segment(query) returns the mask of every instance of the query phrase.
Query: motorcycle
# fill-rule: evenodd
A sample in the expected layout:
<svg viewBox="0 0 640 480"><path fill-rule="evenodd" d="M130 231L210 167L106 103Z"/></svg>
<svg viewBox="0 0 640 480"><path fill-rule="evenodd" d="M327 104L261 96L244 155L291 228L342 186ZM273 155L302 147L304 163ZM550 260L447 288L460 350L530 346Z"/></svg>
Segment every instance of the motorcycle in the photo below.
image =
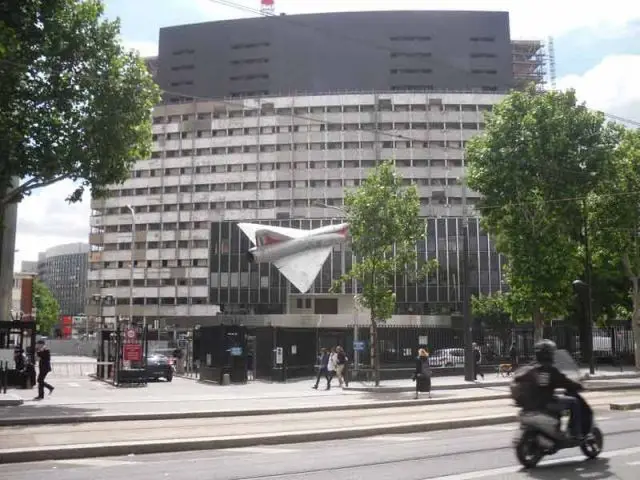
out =
<svg viewBox="0 0 640 480"><path fill-rule="evenodd" d="M519 416L520 429L514 440L514 444L517 458L524 468L529 469L534 468L545 456L552 455L563 449L579 447L585 456L589 459L594 459L599 456L603 448L603 433L593 420L593 412L582 396L575 392L566 392L582 403L583 413L589 420L589 427L584 429L588 432L581 441L574 440L568 434L568 421L563 427L563 419L571 413L565 410L526 412L521 412ZM562 373L575 380L581 380L579 368L569 353L565 350L558 350L555 355L554 364Z"/></svg>

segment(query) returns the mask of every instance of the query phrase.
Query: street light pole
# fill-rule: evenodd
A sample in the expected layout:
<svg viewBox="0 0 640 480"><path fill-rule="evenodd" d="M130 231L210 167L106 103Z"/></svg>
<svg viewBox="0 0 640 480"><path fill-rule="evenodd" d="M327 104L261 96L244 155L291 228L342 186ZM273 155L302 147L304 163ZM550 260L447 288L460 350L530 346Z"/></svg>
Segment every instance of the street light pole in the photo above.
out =
<svg viewBox="0 0 640 480"><path fill-rule="evenodd" d="M136 227L135 210L131 205L127 205L127 209L128 209L131 215L131 220L132 236L131 247L130 270L129 303L129 324L131 325L133 322L133 294L134 272L135 247L136 233Z"/></svg>
<svg viewBox="0 0 640 480"><path fill-rule="evenodd" d="M463 242L462 249L462 271L460 276L462 281L462 307L464 335L463 336L465 357L464 368L465 381L474 381L474 360L472 323L470 303L469 266L469 246L467 200L466 175L462 179L462 226L463 230L462 235Z"/></svg>
<svg viewBox="0 0 640 480"><path fill-rule="evenodd" d="M588 338L589 358L590 375L595 373L595 363L593 343L593 303L592 280L592 263L589 239L588 220L588 207L586 199L583 200L584 228L585 265L585 275L587 290L587 323L586 334Z"/></svg>

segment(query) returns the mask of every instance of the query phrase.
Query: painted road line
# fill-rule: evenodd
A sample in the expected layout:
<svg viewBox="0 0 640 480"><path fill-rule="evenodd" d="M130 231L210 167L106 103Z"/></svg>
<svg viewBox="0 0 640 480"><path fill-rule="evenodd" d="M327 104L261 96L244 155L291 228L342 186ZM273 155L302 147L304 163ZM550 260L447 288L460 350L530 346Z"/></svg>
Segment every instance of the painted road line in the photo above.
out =
<svg viewBox="0 0 640 480"><path fill-rule="evenodd" d="M404 442L410 442L414 441L417 442L431 439L430 437L424 436L409 436L377 435L379 436L365 437L360 440L377 441Z"/></svg>
<svg viewBox="0 0 640 480"><path fill-rule="evenodd" d="M270 447L242 447L238 448L223 449L222 451L227 452L252 453L261 454L275 454L296 453L299 451L294 449L289 449Z"/></svg>
<svg viewBox="0 0 640 480"><path fill-rule="evenodd" d="M55 461L56 464L62 464L78 466L93 467L103 468L110 467L139 464L139 462L128 461L124 460L103 459L97 458L90 458L86 459L81 459L59 460Z"/></svg>
<svg viewBox="0 0 640 480"><path fill-rule="evenodd" d="M437 477L440 480L473 480L495 476L519 473L523 470L519 464L514 466L495 469L443 476ZM599 458L607 458L607 459L629 455L634 455L640 453L640 447L629 448L602 453ZM583 455L579 456L543 461L541 462L540 466L563 464L584 461L585 457ZM432 478L424 480L434 480Z"/></svg>

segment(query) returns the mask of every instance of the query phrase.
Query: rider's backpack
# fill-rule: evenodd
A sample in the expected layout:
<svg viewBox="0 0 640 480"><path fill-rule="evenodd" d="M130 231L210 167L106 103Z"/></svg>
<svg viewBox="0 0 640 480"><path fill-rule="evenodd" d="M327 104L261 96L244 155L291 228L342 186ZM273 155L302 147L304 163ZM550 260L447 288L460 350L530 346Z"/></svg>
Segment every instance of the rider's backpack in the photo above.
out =
<svg viewBox="0 0 640 480"><path fill-rule="evenodd" d="M538 390L536 369L536 365L528 365L522 367L515 372L510 386L511 396L517 406L526 410L531 410L536 408L537 404Z"/></svg>

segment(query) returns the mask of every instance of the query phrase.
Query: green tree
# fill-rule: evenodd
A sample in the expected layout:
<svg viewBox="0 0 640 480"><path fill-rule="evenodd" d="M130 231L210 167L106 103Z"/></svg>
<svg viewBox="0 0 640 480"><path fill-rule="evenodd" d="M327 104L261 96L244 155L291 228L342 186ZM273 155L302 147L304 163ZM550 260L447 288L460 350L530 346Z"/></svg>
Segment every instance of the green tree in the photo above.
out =
<svg viewBox="0 0 640 480"><path fill-rule="evenodd" d="M515 321L513 318L511 302L509 293L495 292L490 295L474 295L471 300L472 312L474 319L481 321L483 325L487 327L500 337L505 345L509 340L509 335L513 328Z"/></svg>
<svg viewBox="0 0 640 480"><path fill-rule="evenodd" d="M119 21L107 21L101 18L104 8L100 0L21 0L11 3L10 11L0 15L0 79L0 178L0 208L12 202L18 202L35 189L68 179L79 182L67 199L72 202L81 201L84 190L89 188L94 195L101 195L106 185L120 183L127 179L133 163L149 156L151 145L151 109L160 99L159 91L139 56L125 50L119 39ZM22 180L17 187L11 182L15 179Z"/></svg>
<svg viewBox="0 0 640 480"><path fill-rule="evenodd" d="M47 286L40 280L34 278L33 289L33 304L36 309L36 316L38 332L43 335L50 335L52 330L59 323L60 309L59 304Z"/></svg>
<svg viewBox="0 0 640 480"><path fill-rule="evenodd" d="M434 263L418 259L416 245L418 240L424 238L426 231L426 223L420 216L420 203L415 186L403 187L403 183L392 162L386 161L377 166L369 175L359 188L346 194L345 199L345 209L350 232L352 248L357 260L350 271L337 281L333 288L334 291L340 291L344 283L355 279L362 288L362 293L356 297L359 304L370 312L370 328L371 360L376 387L380 382L377 327L378 323L390 318L394 314L396 299L393 289L394 279L398 276L405 277L409 281L414 281L423 276Z"/></svg>
<svg viewBox="0 0 640 480"><path fill-rule="evenodd" d="M635 358L636 368L640 368L640 191L640 130L629 130L624 132L619 147L616 152L614 166L610 170L608 176L604 178L597 193L590 198L589 207L590 219L595 228L591 228L594 256L602 263L620 267L620 275L625 275L630 284L631 317L634 336L636 357ZM617 314L625 310L625 305L619 305L616 309Z"/></svg>
<svg viewBox="0 0 640 480"><path fill-rule="evenodd" d="M580 249L583 220L582 198L596 190L600 178L611 166L620 131L604 121L603 115L578 104L573 91L540 93L531 88L526 91L509 94L487 119L485 133L470 140L466 153L469 166L468 185L484 196L479 205L483 226L495 238L498 251L506 255L509 262L505 278L509 284L512 303L527 311L533 320L537 338L541 337L545 320L565 314L572 298L572 282L583 272L584 264Z"/></svg>

